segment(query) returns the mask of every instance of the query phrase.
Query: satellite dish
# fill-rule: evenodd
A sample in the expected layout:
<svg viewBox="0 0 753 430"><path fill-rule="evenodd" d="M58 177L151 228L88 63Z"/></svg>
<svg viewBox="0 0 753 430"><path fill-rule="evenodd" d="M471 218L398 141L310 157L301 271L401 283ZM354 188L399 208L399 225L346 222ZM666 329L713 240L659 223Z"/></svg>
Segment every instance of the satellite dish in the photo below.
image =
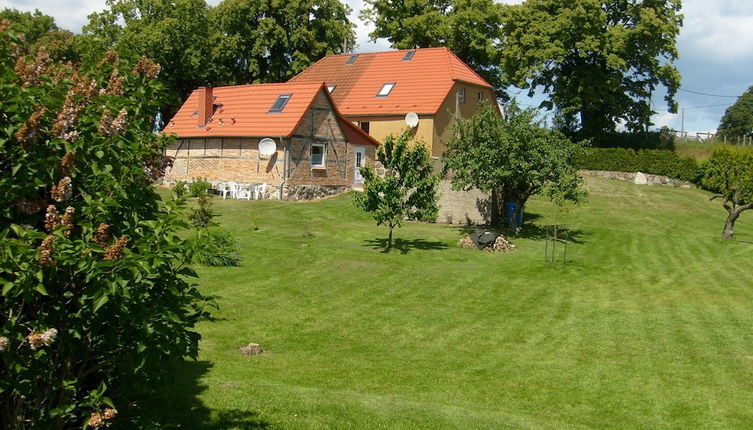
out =
<svg viewBox="0 0 753 430"><path fill-rule="evenodd" d="M414 112L409 112L405 117L405 121L408 126L412 128L416 127L419 123L419 119L418 115Z"/></svg>
<svg viewBox="0 0 753 430"><path fill-rule="evenodd" d="M270 138L263 138L259 143L259 150L262 156L270 156L276 152L277 150L276 144L274 140Z"/></svg>

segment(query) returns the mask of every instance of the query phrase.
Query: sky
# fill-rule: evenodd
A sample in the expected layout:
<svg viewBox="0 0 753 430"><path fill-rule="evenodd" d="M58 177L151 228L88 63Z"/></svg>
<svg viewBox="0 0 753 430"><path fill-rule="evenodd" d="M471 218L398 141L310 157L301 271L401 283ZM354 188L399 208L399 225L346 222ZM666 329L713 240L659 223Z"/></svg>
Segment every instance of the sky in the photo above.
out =
<svg viewBox="0 0 753 430"><path fill-rule="evenodd" d="M753 0L684 0L682 12L686 17L678 39L680 57L676 65L682 77L682 85L677 97L681 110L684 109L684 129L690 133L715 131L726 108L753 83ZM105 8L105 0L0 0L0 8L10 7L26 11L38 9L44 13L53 16L60 27L76 32L86 23L88 14ZM357 51L376 51L389 49L389 43L383 39L371 42L367 34L374 28L358 19L358 13L364 4L362 0L346 0L352 9L351 20L357 24ZM656 92L653 102L657 115L652 119L657 127L667 126L680 131L683 126L682 114L667 113L661 90ZM523 104L539 104L541 95L528 100L525 90L515 90L511 92ZM523 0L502 0L503 3L515 4ZM207 0L209 4L216 5L220 0Z"/></svg>

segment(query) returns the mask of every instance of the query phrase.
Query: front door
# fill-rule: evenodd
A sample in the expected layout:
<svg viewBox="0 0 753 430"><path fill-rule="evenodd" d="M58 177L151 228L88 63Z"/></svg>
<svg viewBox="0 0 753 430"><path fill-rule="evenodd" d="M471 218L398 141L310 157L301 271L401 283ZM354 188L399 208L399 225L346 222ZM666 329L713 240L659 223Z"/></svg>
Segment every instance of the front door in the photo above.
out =
<svg viewBox="0 0 753 430"><path fill-rule="evenodd" d="M354 183L359 184L363 184L363 178L360 171L360 168L365 167L366 151L365 147L354 147Z"/></svg>

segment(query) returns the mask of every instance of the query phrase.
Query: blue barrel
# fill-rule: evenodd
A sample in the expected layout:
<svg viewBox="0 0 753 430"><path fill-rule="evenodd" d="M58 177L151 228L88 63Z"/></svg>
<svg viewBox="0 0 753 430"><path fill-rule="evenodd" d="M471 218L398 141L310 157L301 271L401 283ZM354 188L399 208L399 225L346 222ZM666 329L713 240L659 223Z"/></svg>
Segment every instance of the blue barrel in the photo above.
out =
<svg viewBox="0 0 753 430"><path fill-rule="evenodd" d="M519 228L522 227L523 222L523 218L524 208L521 209L513 224L513 215L517 207L517 202L506 202L506 220L512 225Z"/></svg>

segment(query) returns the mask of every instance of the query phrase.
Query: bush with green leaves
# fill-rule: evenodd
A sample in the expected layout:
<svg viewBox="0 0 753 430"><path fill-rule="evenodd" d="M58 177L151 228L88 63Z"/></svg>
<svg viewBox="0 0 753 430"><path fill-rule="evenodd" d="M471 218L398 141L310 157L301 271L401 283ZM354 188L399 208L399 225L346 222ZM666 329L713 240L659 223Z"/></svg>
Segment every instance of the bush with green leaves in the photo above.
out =
<svg viewBox="0 0 753 430"><path fill-rule="evenodd" d="M205 179L199 178L195 178L188 186L191 197L199 197L206 194L211 187L211 184Z"/></svg>
<svg viewBox="0 0 753 430"><path fill-rule="evenodd" d="M691 157L682 156L673 151L665 150L635 150L627 148L585 148L578 154L577 163L579 169L630 172L640 172L665 176L675 179L692 182L697 181L700 173L697 162Z"/></svg>
<svg viewBox="0 0 753 430"><path fill-rule="evenodd" d="M715 149L709 159L704 164L702 168L703 172L701 183L705 188L715 193L712 199L721 199L723 207L728 213L721 239L731 239L734 234L734 225L742 212L753 209L753 151L748 148L735 148L726 144Z"/></svg>
<svg viewBox="0 0 753 430"><path fill-rule="evenodd" d="M211 209L212 203L209 196L206 194L200 194L197 200L198 207L192 210L188 217L193 225L198 228L204 228L210 226L214 217L214 214Z"/></svg>
<svg viewBox="0 0 753 430"><path fill-rule="evenodd" d="M172 192L175 197L179 199L185 197L188 192L188 186L187 182L183 181L178 181L173 185L172 190Z"/></svg>
<svg viewBox="0 0 753 430"><path fill-rule="evenodd" d="M170 363L197 356L199 335L192 328L202 318L207 301L188 279L196 275L190 268L189 246L177 233L186 226L178 201L163 202L151 185L170 163L162 152L170 140L150 133L151 120L161 98L161 87L154 81L160 66L144 58L129 65L110 52L101 62L76 68L51 61L43 48L27 56L22 40L8 31L8 23L0 21L0 193L5 203L0 212L0 429L94 428L117 424L124 428L139 427L138 395L156 388Z"/></svg>
<svg viewBox="0 0 753 430"><path fill-rule="evenodd" d="M232 234L224 229L214 228L212 229L200 229L194 241L194 258L196 262L210 266L237 266L241 259L240 249Z"/></svg>
<svg viewBox="0 0 753 430"><path fill-rule="evenodd" d="M382 177L371 167L360 168L364 181L364 191L355 195L355 205L371 213L378 225L386 225L389 230L385 251L390 251L392 247L393 229L402 225L405 219L432 221L436 219L438 213L437 198L437 187L440 177L434 174L429 152L423 142L410 142L410 135L407 131L398 136L389 135L382 145L377 148L377 158L383 165L386 173Z"/></svg>

